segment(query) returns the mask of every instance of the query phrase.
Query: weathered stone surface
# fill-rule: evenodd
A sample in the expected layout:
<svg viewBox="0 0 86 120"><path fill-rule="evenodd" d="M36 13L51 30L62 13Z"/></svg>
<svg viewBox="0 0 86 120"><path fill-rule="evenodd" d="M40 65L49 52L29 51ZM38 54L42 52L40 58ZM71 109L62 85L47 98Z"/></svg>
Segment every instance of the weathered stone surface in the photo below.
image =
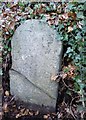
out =
<svg viewBox="0 0 86 120"><path fill-rule="evenodd" d="M56 82L52 81L51 80L51 76L53 76L57 74L59 70L60 65L60 61L61 55L62 45L61 41L58 40L58 37L56 31L49 27L47 23L41 20L28 20L17 28L17 30L16 30L12 40L12 70L10 70L10 83L11 93L15 95L19 98L25 102L30 102L35 104L53 107L55 108L57 96L57 88L58 86Z"/></svg>
<svg viewBox="0 0 86 120"><path fill-rule="evenodd" d="M38 87L36 87L36 85L31 82L26 78L22 75L17 73L18 72L16 72L12 70L11 73L12 76L14 81L13 80L11 84L12 84L11 88L12 87L11 89L16 90L13 92L17 92L14 94L18 94L17 98L18 96L19 100L21 97L21 100L25 100L23 101L28 102L34 103L38 105L42 105L44 102L45 106L49 106L50 104L54 104L56 101L54 97L53 99L52 95L50 95L45 91L47 90L44 90ZM18 91L20 93L17 93Z"/></svg>

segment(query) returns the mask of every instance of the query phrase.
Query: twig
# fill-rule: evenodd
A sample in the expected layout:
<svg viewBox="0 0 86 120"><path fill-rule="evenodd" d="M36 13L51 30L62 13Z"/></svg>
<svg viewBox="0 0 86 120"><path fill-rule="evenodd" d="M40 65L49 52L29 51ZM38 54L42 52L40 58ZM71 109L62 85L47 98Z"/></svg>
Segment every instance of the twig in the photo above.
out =
<svg viewBox="0 0 86 120"><path fill-rule="evenodd" d="M76 93L78 92L72 89L65 83L63 79L62 80L62 81L64 84L69 90L74 92Z"/></svg>
<svg viewBox="0 0 86 120"><path fill-rule="evenodd" d="M9 102L10 104L15 98L15 96L13 96Z"/></svg>
<svg viewBox="0 0 86 120"><path fill-rule="evenodd" d="M77 120L77 119L74 114L72 110L72 106L71 108L73 101L77 98L81 97L79 96L76 97L71 100L70 107L70 112L74 119Z"/></svg>

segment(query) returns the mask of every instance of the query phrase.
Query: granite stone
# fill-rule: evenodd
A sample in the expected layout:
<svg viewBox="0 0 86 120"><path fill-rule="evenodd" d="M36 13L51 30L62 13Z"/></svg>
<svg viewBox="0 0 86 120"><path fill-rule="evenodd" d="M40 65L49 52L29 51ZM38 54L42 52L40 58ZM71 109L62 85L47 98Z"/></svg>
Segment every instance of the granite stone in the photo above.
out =
<svg viewBox="0 0 86 120"><path fill-rule="evenodd" d="M58 83L54 81L51 80L51 77L57 75L57 74L59 71L61 63L62 46L62 42L58 39L58 33L49 26L46 22L42 20L37 20L33 19L31 20L27 20L18 27L15 32L12 39L12 68L10 71L10 85L11 93L23 101L28 103L29 102L42 106L42 105L51 107L55 108L56 104L57 97L58 93Z"/></svg>

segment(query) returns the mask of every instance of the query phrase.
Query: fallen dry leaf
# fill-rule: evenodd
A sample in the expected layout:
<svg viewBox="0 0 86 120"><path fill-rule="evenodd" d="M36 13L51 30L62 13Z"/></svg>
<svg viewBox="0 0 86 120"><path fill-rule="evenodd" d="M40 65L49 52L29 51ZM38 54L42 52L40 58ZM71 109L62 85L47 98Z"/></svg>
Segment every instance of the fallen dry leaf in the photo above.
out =
<svg viewBox="0 0 86 120"><path fill-rule="evenodd" d="M17 113L16 118L19 118L20 116L20 114L18 114Z"/></svg>
<svg viewBox="0 0 86 120"><path fill-rule="evenodd" d="M74 12L69 12L68 15L68 17L72 17L73 20L76 20L76 13Z"/></svg>
<svg viewBox="0 0 86 120"><path fill-rule="evenodd" d="M24 108L19 111L22 113L25 111L25 108Z"/></svg>
<svg viewBox="0 0 86 120"><path fill-rule="evenodd" d="M67 73L63 73L65 74L62 74L62 78L65 79L67 77Z"/></svg>
<svg viewBox="0 0 86 120"><path fill-rule="evenodd" d="M44 115L44 119L48 119L49 116L48 115Z"/></svg>
<svg viewBox="0 0 86 120"><path fill-rule="evenodd" d="M68 28L68 32L69 32L73 31L73 27L69 26Z"/></svg>
<svg viewBox="0 0 86 120"><path fill-rule="evenodd" d="M4 112L8 112L9 111L7 102L5 102L2 108Z"/></svg>
<svg viewBox="0 0 86 120"><path fill-rule="evenodd" d="M39 113L38 109L35 113L35 115L38 115Z"/></svg>
<svg viewBox="0 0 86 120"><path fill-rule="evenodd" d="M29 109L26 109L24 113L24 115L28 115L29 113Z"/></svg>
<svg viewBox="0 0 86 120"><path fill-rule="evenodd" d="M9 29L10 29L14 30L15 22L11 21L9 25Z"/></svg>
<svg viewBox="0 0 86 120"><path fill-rule="evenodd" d="M63 20L67 20L68 18L68 14L66 13L62 14L64 15L59 15L59 19Z"/></svg>
<svg viewBox="0 0 86 120"><path fill-rule="evenodd" d="M53 76L52 74L51 79L53 81L54 81L58 78L58 74L57 76Z"/></svg>
<svg viewBox="0 0 86 120"><path fill-rule="evenodd" d="M29 110L29 115L33 116L33 112L30 112Z"/></svg>
<svg viewBox="0 0 86 120"><path fill-rule="evenodd" d="M0 120L2 120L2 117L3 113L1 111L0 113Z"/></svg>
<svg viewBox="0 0 86 120"><path fill-rule="evenodd" d="M9 96L9 91L5 91L5 95L8 96Z"/></svg>

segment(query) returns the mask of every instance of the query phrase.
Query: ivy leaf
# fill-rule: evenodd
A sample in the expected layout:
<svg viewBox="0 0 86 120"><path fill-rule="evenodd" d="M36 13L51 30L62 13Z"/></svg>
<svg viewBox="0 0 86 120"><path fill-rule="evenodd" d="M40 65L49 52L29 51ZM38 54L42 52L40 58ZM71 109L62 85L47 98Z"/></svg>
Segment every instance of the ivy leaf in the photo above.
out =
<svg viewBox="0 0 86 120"><path fill-rule="evenodd" d="M76 36L75 37L75 38L80 40L82 37L79 31Z"/></svg>
<svg viewBox="0 0 86 120"><path fill-rule="evenodd" d="M59 40L63 40L63 36L57 32L57 34L56 39Z"/></svg>
<svg viewBox="0 0 86 120"><path fill-rule="evenodd" d="M74 83L74 88L76 91L80 91L80 88L77 82Z"/></svg>
<svg viewBox="0 0 86 120"><path fill-rule="evenodd" d="M78 12L77 14L77 18L82 19L84 19L83 12Z"/></svg>
<svg viewBox="0 0 86 120"><path fill-rule="evenodd" d="M86 30L86 26L83 26L82 30L85 34Z"/></svg>
<svg viewBox="0 0 86 120"><path fill-rule="evenodd" d="M67 7L70 11L72 9L74 5L70 3L69 3Z"/></svg>
<svg viewBox="0 0 86 120"><path fill-rule="evenodd" d="M74 51L73 50L71 47L70 47L69 46L66 52L67 54Z"/></svg>
<svg viewBox="0 0 86 120"><path fill-rule="evenodd" d="M59 26L59 32L61 32L61 31L64 27L63 23L62 25L61 23Z"/></svg>
<svg viewBox="0 0 86 120"><path fill-rule="evenodd" d="M66 41L68 41L68 34L65 34L64 39Z"/></svg>
<svg viewBox="0 0 86 120"><path fill-rule="evenodd" d="M83 105L78 105L77 108L79 111L84 111L82 110L86 111L86 107L81 106Z"/></svg>

